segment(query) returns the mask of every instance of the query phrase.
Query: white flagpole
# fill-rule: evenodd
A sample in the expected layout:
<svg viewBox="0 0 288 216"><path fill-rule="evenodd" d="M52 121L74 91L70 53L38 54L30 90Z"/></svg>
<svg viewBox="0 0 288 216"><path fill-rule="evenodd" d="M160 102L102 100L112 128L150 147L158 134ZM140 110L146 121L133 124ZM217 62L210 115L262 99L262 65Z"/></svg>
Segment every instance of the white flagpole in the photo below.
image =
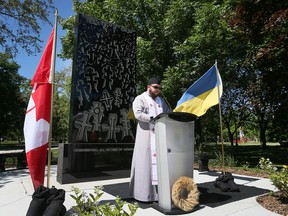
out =
<svg viewBox="0 0 288 216"><path fill-rule="evenodd" d="M52 136L53 110L53 103L54 85L55 69L56 55L56 51L57 33L57 24L58 12L56 9L55 14L54 35L52 53L52 58L50 70L51 71L50 74L49 81L50 81L52 85L51 96L51 100L50 119L49 133L48 152L48 159L47 178L47 185L48 189L50 186L50 178L51 160L51 150L52 140Z"/></svg>
<svg viewBox="0 0 288 216"><path fill-rule="evenodd" d="M219 110L220 126L221 139L222 151L222 162L223 174L225 174L225 169L224 152L224 142L223 133L222 116L221 109L220 90L220 85L217 86L218 92L219 106ZM217 76L217 84L219 81L219 73L217 65L217 61L216 59L215 64Z"/></svg>

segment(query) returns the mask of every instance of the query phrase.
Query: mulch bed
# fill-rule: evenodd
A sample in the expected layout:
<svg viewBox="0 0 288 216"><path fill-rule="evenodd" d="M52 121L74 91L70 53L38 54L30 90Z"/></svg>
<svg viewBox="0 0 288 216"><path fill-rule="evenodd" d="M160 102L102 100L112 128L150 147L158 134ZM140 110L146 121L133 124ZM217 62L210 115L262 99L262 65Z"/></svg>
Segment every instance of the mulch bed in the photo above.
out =
<svg viewBox="0 0 288 216"><path fill-rule="evenodd" d="M264 208L275 213L279 214L283 216L288 216L288 199L283 196L281 192L273 192L275 193L271 193L264 195L262 195L256 198L256 201ZM237 169L231 168L226 168L225 170L226 172L230 172L234 174L244 175L258 177L265 178L269 178L269 177L268 173L262 172L256 172L252 170ZM216 171L218 172L222 170L222 168L216 167L213 168L209 170L212 171Z"/></svg>
<svg viewBox="0 0 288 216"><path fill-rule="evenodd" d="M288 216L288 198L283 197L282 193L280 192L276 192L274 193L265 195L257 197L257 199L256 199L259 204L265 208L271 211L284 216Z"/></svg>

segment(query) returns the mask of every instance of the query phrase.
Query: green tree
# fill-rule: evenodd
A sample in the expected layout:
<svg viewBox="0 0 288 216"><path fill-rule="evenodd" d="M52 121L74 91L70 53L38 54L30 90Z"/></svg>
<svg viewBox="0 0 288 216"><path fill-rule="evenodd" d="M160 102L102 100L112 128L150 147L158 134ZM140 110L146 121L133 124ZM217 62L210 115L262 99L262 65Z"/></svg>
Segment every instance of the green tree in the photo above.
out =
<svg viewBox="0 0 288 216"><path fill-rule="evenodd" d="M282 127L287 128L287 118L283 121L274 121L276 114L283 111L283 104L287 104L288 97L288 81L284 78L287 71L288 64L287 61L288 57L287 50L288 40L287 36L288 26L288 6L287 2L278 0L274 1L266 1L262 0L258 1L239 0L237 1L231 1L231 7L234 12L229 21L231 27L237 30L243 39L244 43L248 44L243 59L241 78L245 87L245 92L248 97L253 112L256 117L260 132L260 141L262 146L265 147L267 141L266 134L271 128L273 122L275 127L280 128Z"/></svg>
<svg viewBox="0 0 288 216"><path fill-rule="evenodd" d="M22 83L26 82L26 79L18 74L19 65L12 60L11 56L6 54L0 53L0 96L1 100L0 117L0 137L4 138L15 139L21 139L22 137L23 124L25 115L25 109L27 105L27 98L23 97L21 93L21 87Z"/></svg>
<svg viewBox="0 0 288 216"><path fill-rule="evenodd" d="M132 0L128 1L120 0L101 0L103 1L90 0L86 2L82 2L78 0L74 0L74 12L81 13L99 18L128 28L133 29L137 32L137 82L139 91L146 87L147 79L151 75L162 77L166 69L175 64L174 49L174 45L181 43L186 39L186 35L189 35L193 24L194 4L190 1L176 1L168 0L162 1L140 0ZM73 54L73 47L70 45L75 43L74 33L75 17L70 17L61 23L67 35L61 38L63 49L61 55L64 58L72 58Z"/></svg>
<svg viewBox="0 0 288 216"><path fill-rule="evenodd" d="M243 126L249 124L248 120L251 114L251 110L250 110L247 98L244 95L242 91L241 93L241 89L240 89L232 88L234 89L226 89L225 93L222 98L221 101L223 101L222 108L223 124L226 126L228 133L229 140L231 144L232 147L234 143L234 140L236 140L236 145L238 145L238 132L241 126Z"/></svg>
<svg viewBox="0 0 288 216"><path fill-rule="evenodd" d="M164 74L167 82L167 86L175 86L179 85L185 89L202 74L212 65L213 61L218 60L218 65L224 84L224 94L223 98L230 98L226 89L236 92L240 87L246 99L238 107L246 107L248 114L251 110L256 117L260 133L260 142L264 148L266 145L266 133L269 128L274 116L287 101L287 79L284 79L287 68L287 37L284 36L287 29L287 4L276 0L276 5L273 7L274 1L260 1L233 0L229 1L215 1L207 3L199 4L195 16L195 24L190 37L177 47L175 48L178 60L176 66L167 70ZM170 87L169 94L177 98L177 88ZM232 100L222 100L226 108L230 107L230 111L234 111L233 106L229 106L229 101L233 102L233 97ZM237 112L238 118L241 113ZM182 90L178 94L184 92Z"/></svg>
<svg viewBox="0 0 288 216"><path fill-rule="evenodd" d="M288 67L287 58L287 2L279 0L275 1L253 0L231 0L225 1L221 0L209 1L169 0L162 1L142 0L104 0L100 1L92 0L85 2L74 0L74 9L76 13L83 13L136 30L137 34L137 82L139 91L144 89L147 77L153 75L163 77L163 91L171 105L175 107L177 101L188 87L205 73L217 60L224 86L223 114L227 121L225 126L230 128L230 141L235 134L239 125L244 122L250 111L256 117L260 133L260 139L262 146L266 146L266 132L271 129L269 125L287 126L287 121L279 121L280 112L284 113L283 104L287 104L287 80L285 76ZM65 58L72 58L73 54L74 35L75 17L70 17L62 22L63 28L68 32L62 39L63 50L61 56ZM201 122L201 131L209 131L209 121L204 121L207 113ZM243 99L238 100L237 93L240 88ZM233 113L233 126L229 119ZM219 116L211 116L215 122Z"/></svg>
<svg viewBox="0 0 288 216"><path fill-rule="evenodd" d="M52 135L54 140L62 141L63 142L68 140L69 117L70 109L70 100L71 78L72 68L70 67L69 67L57 72L55 75L55 85L54 89L53 108L53 122Z"/></svg>
<svg viewBox="0 0 288 216"><path fill-rule="evenodd" d="M19 46L26 51L29 55L34 54L40 52L40 41L40 31L42 22L49 23L51 24L48 18L49 14L54 13L53 0L36 0L38 1L28 0L23 1L17 0L1 0L0 3L0 46L4 52L14 56L18 53Z"/></svg>
<svg viewBox="0 0 288 216"><path fill-rule="evenodd" d="M175 54L178 63L174 67L170 67L164 74L165 78L165 84L169 87L167 91L167 95L173 95L173 98L180 98L182 93L193 83L198 79L213 65L216 59L224 85L224 93L221 102L223 122L228 132L229 139L232 146L237 130L249 115L249 111L245 107L245 101L243 96L239 97L241 82L239 79L240 65L245 48L245 44L241 44L241 39L238 33L229 27L227 20L229 5L219 1L197 4L195 16L195 24L191 30L191 34L185 41L175 48ZM216 106L208 111L205 115L201 117L201 129L195 130L198 137L210 137L210 141L217 138L221 134L216 130L220 131L219 124L219 112L215 112L218 106ZM211 128L212 123L215 129ZM207 135L213 131L212 135Z"/></svg>
<svg viewBox="0 0 288 216"><path fill-rule="evenodd" d="M164 77L163 84L164 89L163 91L171 105L175 107L177 101L185 90L204 73L208 70L217 59L227 78L234 80L238 77L234 70L237 66L237 62L244 50L236 32L229 28L224 18L226 6L216 2L210 3L205 3L211 1L155 1L120 1L108 0L95 3L93 0L82 3L74 0L74 9L76 13L82 13L90 15L119 24L137 31L137 78L138 90L145 88L147 76L156 75ZM73 51L70 45L74 43L74 17L71 17L62 23L67 32L66 36L62 38L63 50L62 57L71 58ZM206 127L201 131L210 131Z"/></svg>

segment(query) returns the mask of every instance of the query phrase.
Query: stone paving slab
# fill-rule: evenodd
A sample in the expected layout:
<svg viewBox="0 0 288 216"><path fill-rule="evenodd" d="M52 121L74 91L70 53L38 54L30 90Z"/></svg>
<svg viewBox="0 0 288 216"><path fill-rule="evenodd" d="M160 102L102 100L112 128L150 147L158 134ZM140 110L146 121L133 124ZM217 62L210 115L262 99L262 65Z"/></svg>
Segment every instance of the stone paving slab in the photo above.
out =
<svg viewBox="0 0 288 216"><path fill-rule="evenodd" d="M34 191L28 169L23 169L21 170L17 170L2 172L0 174L0 215L6 215L21 216L25 215L32 199L32 195ZM257 203L256 197L251 197L215 207L208 207L210 206L200 204L200 208L194 212L185 214L183 215L192 216L211 216L244 216L248 215L259 216L275 216L279 215L265 209ZM94 186L101 185L105 187L105 185L118 184L130 182L128 178L88 182L84 182L73 184L59 184L56 180L57 170L57 166L52 166L51 169L50 185L54 186L58 189L64 189L66 192L64 205L68 209L77 204L70 195L73 194L72 189L72 185L88 193L93 193ZM269 179L247 176L233 174L234 179L236 184L240 185L276 191L274 187ZM215 180L220 173L212 172L199 172L195 169L194 174L194 179L197 184L203 184L215 181ZM164 214L151 207L143 209L139 208L137 211L136 216L146 215L159 216ZM110 201L115 199L115 196L105 192L101 198L102 201Z"/></svg>

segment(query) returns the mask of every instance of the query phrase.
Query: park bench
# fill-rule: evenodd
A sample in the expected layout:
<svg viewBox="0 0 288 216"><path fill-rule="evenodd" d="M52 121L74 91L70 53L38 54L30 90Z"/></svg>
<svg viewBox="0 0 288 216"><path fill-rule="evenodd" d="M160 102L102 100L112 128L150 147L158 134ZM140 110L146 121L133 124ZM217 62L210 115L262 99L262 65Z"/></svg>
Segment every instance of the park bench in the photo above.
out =
<svg viewBox="0 0 288 216"><path fill-rule="evenodd" d="M17 169L24 168L26 168L27 165L26 158L25 150L21 149L16 149L14 150L1 150L0 153L0 170L1 172L5 171L5 167L6 159L9 158L17 158L17 166L16 164Z"/></svg>

